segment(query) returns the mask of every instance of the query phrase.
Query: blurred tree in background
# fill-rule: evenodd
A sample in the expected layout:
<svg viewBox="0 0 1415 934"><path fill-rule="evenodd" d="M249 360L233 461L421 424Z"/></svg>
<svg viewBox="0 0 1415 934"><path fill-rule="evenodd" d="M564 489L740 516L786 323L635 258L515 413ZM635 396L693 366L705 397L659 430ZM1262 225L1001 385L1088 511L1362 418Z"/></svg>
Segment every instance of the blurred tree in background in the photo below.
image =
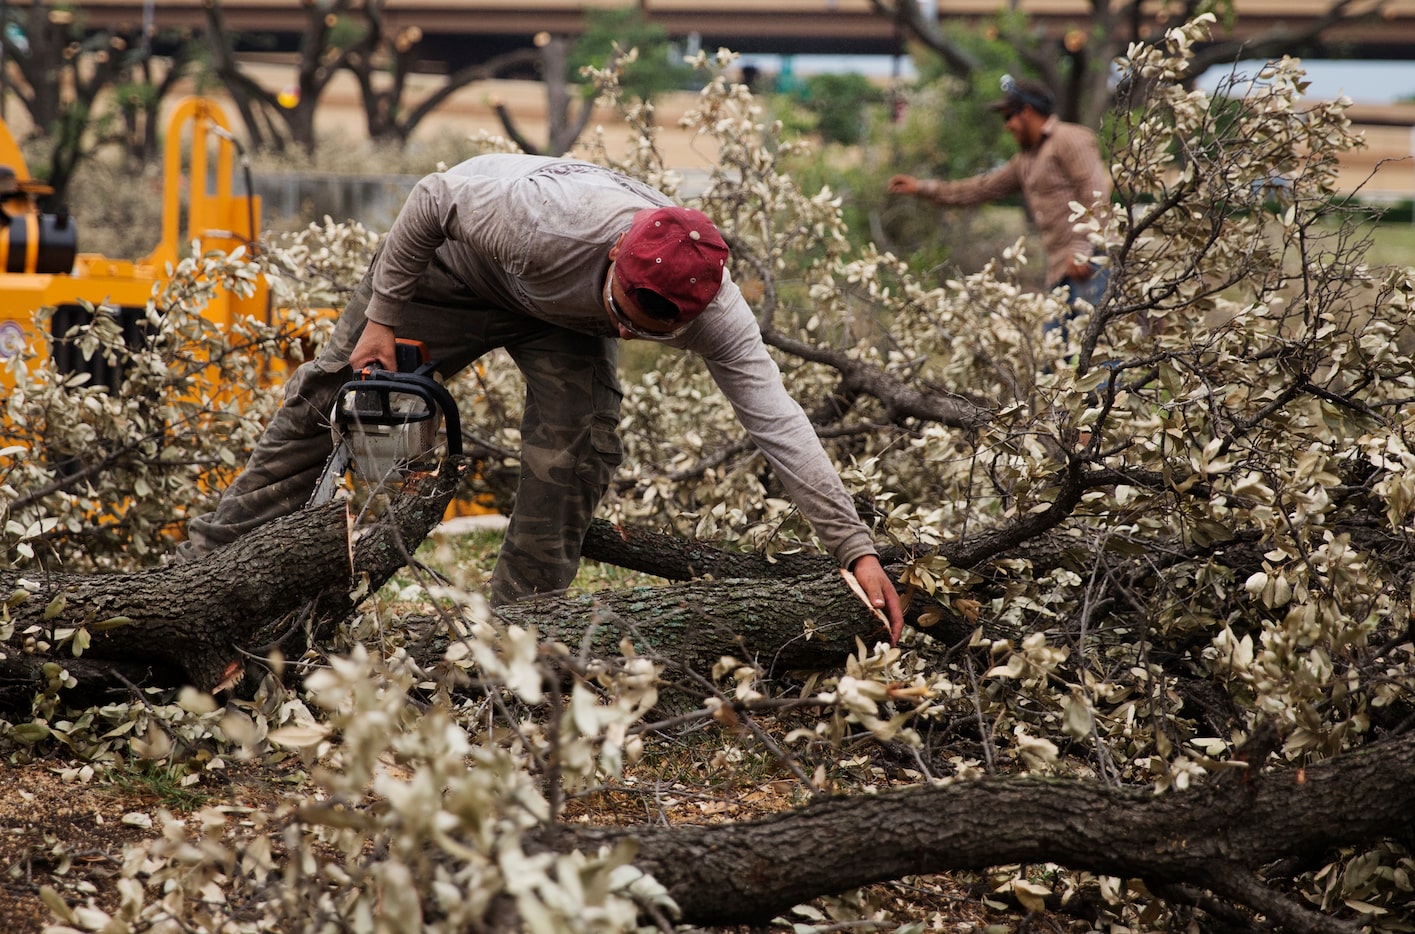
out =
<svg viewBox="0 0 1415 934"><path fill-rule="evenodd" d="M637 6L627 7L585 9L585 30L574 42L568 58L569 80L581 80L581 69L590 66L603 68L633 49L638 49L637 59L626 65L619 80L626 99L648 102L664 93L689 87L694 78L694 69L683 61L683 46L671 37L663 26L648 20ZM593 95L594 87L586 85L586 93Z"/></svg>

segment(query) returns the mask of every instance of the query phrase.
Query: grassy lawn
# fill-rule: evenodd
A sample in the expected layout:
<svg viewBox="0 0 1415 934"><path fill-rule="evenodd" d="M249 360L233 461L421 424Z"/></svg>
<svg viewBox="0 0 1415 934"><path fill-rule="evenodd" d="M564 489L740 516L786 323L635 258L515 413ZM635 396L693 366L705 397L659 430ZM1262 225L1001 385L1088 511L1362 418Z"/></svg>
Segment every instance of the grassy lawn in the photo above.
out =
<svg viewBox="0 0 1415 934"><path fill-rule="evenodd" d="M1392 265L1415 266L1415 224L1405 223L1382 223L1373 230L1373 245L1369 255L1370 262L1380 265Z"/></svg>

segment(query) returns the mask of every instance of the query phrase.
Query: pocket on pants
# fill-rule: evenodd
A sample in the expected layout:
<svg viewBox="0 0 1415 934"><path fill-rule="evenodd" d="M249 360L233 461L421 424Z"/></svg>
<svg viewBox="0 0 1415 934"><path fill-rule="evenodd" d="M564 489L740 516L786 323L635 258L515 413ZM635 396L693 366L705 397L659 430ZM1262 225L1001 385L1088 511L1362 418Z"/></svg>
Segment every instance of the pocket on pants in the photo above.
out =
<svg viewBox="0 0 1415 934"><path fill-rule="evenodd" d="M606 488L624 457L623 443L616 431L623 394L610 367L600 366L596 372L592 387L593 418L590 430L588 449L578 461L575 471L583 482Z"/></svg>
<svg viewBox="0 0 1415 934"><path fill-rule="evenodd" d="M575 468L577 476L584 482L599 487L607 487L611 481L616 470L623 460L623 445L614 427L597 423L591 428L589 448L577 462Z"/></svg>

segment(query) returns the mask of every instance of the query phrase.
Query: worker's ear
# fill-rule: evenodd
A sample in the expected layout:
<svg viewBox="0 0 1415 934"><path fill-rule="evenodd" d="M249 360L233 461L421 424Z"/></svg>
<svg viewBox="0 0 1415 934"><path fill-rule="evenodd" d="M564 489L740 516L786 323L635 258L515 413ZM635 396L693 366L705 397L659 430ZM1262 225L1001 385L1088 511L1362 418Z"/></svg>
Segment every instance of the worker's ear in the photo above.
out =
<svg viewBox="0 0 1415 934"><path fill-rule="evenodd" d="M617 259L626 233L621 233L616 240L609 253L608 256L611 262Z"/></svg>

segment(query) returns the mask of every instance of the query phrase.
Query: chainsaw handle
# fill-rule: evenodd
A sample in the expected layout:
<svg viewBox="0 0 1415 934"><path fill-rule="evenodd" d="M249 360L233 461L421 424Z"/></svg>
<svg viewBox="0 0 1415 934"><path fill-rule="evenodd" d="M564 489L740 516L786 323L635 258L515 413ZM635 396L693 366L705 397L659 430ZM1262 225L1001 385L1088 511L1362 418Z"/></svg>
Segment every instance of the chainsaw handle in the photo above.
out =
<svg viewBox="0 0 1415 934"><path fill-rule="evenodd" d="M393 345L394 353L393 361L394 365L392 371L384 369L380 359L376 358L365 366L354 370L355 378L362 378L373 373L382 372L415 373L419 375L428 375L436 368L436 361L430 361L429 354L425 343L407 338L396 338Z"/></svg>
<svg viewBox="0 0 1415 934"><path fill-rule="evenodd" d="M400 372L420 372L420 368L428 363L428 352L426 346L423 342L405 338L396 338L395 343L395 369Z"/></svg>
<svg viewBox="0 0 1415 934"><path fill-rule="evenodd" d="M423 363L415 368L394 370L387 370L375 363L355 371L353 376L354 380L360 381L377 378L386 378L396 376L407 376L426 377L430 381L435 381L434 375L437 367L437 361Z"/></svg>
<svg viewBox="0 0 1415 934"><path fill-rule="evenodd" d="M450 392L440 383L430 377L413 381L405 379L380 377L379 374L390 372L379 369L364 369L356 382L345 385L345 389L370 390L385 390L400 393L409 393L417 395L430 404L440 407L446 426L448 455L461 457L463 449L459 410Z"/></svg>

